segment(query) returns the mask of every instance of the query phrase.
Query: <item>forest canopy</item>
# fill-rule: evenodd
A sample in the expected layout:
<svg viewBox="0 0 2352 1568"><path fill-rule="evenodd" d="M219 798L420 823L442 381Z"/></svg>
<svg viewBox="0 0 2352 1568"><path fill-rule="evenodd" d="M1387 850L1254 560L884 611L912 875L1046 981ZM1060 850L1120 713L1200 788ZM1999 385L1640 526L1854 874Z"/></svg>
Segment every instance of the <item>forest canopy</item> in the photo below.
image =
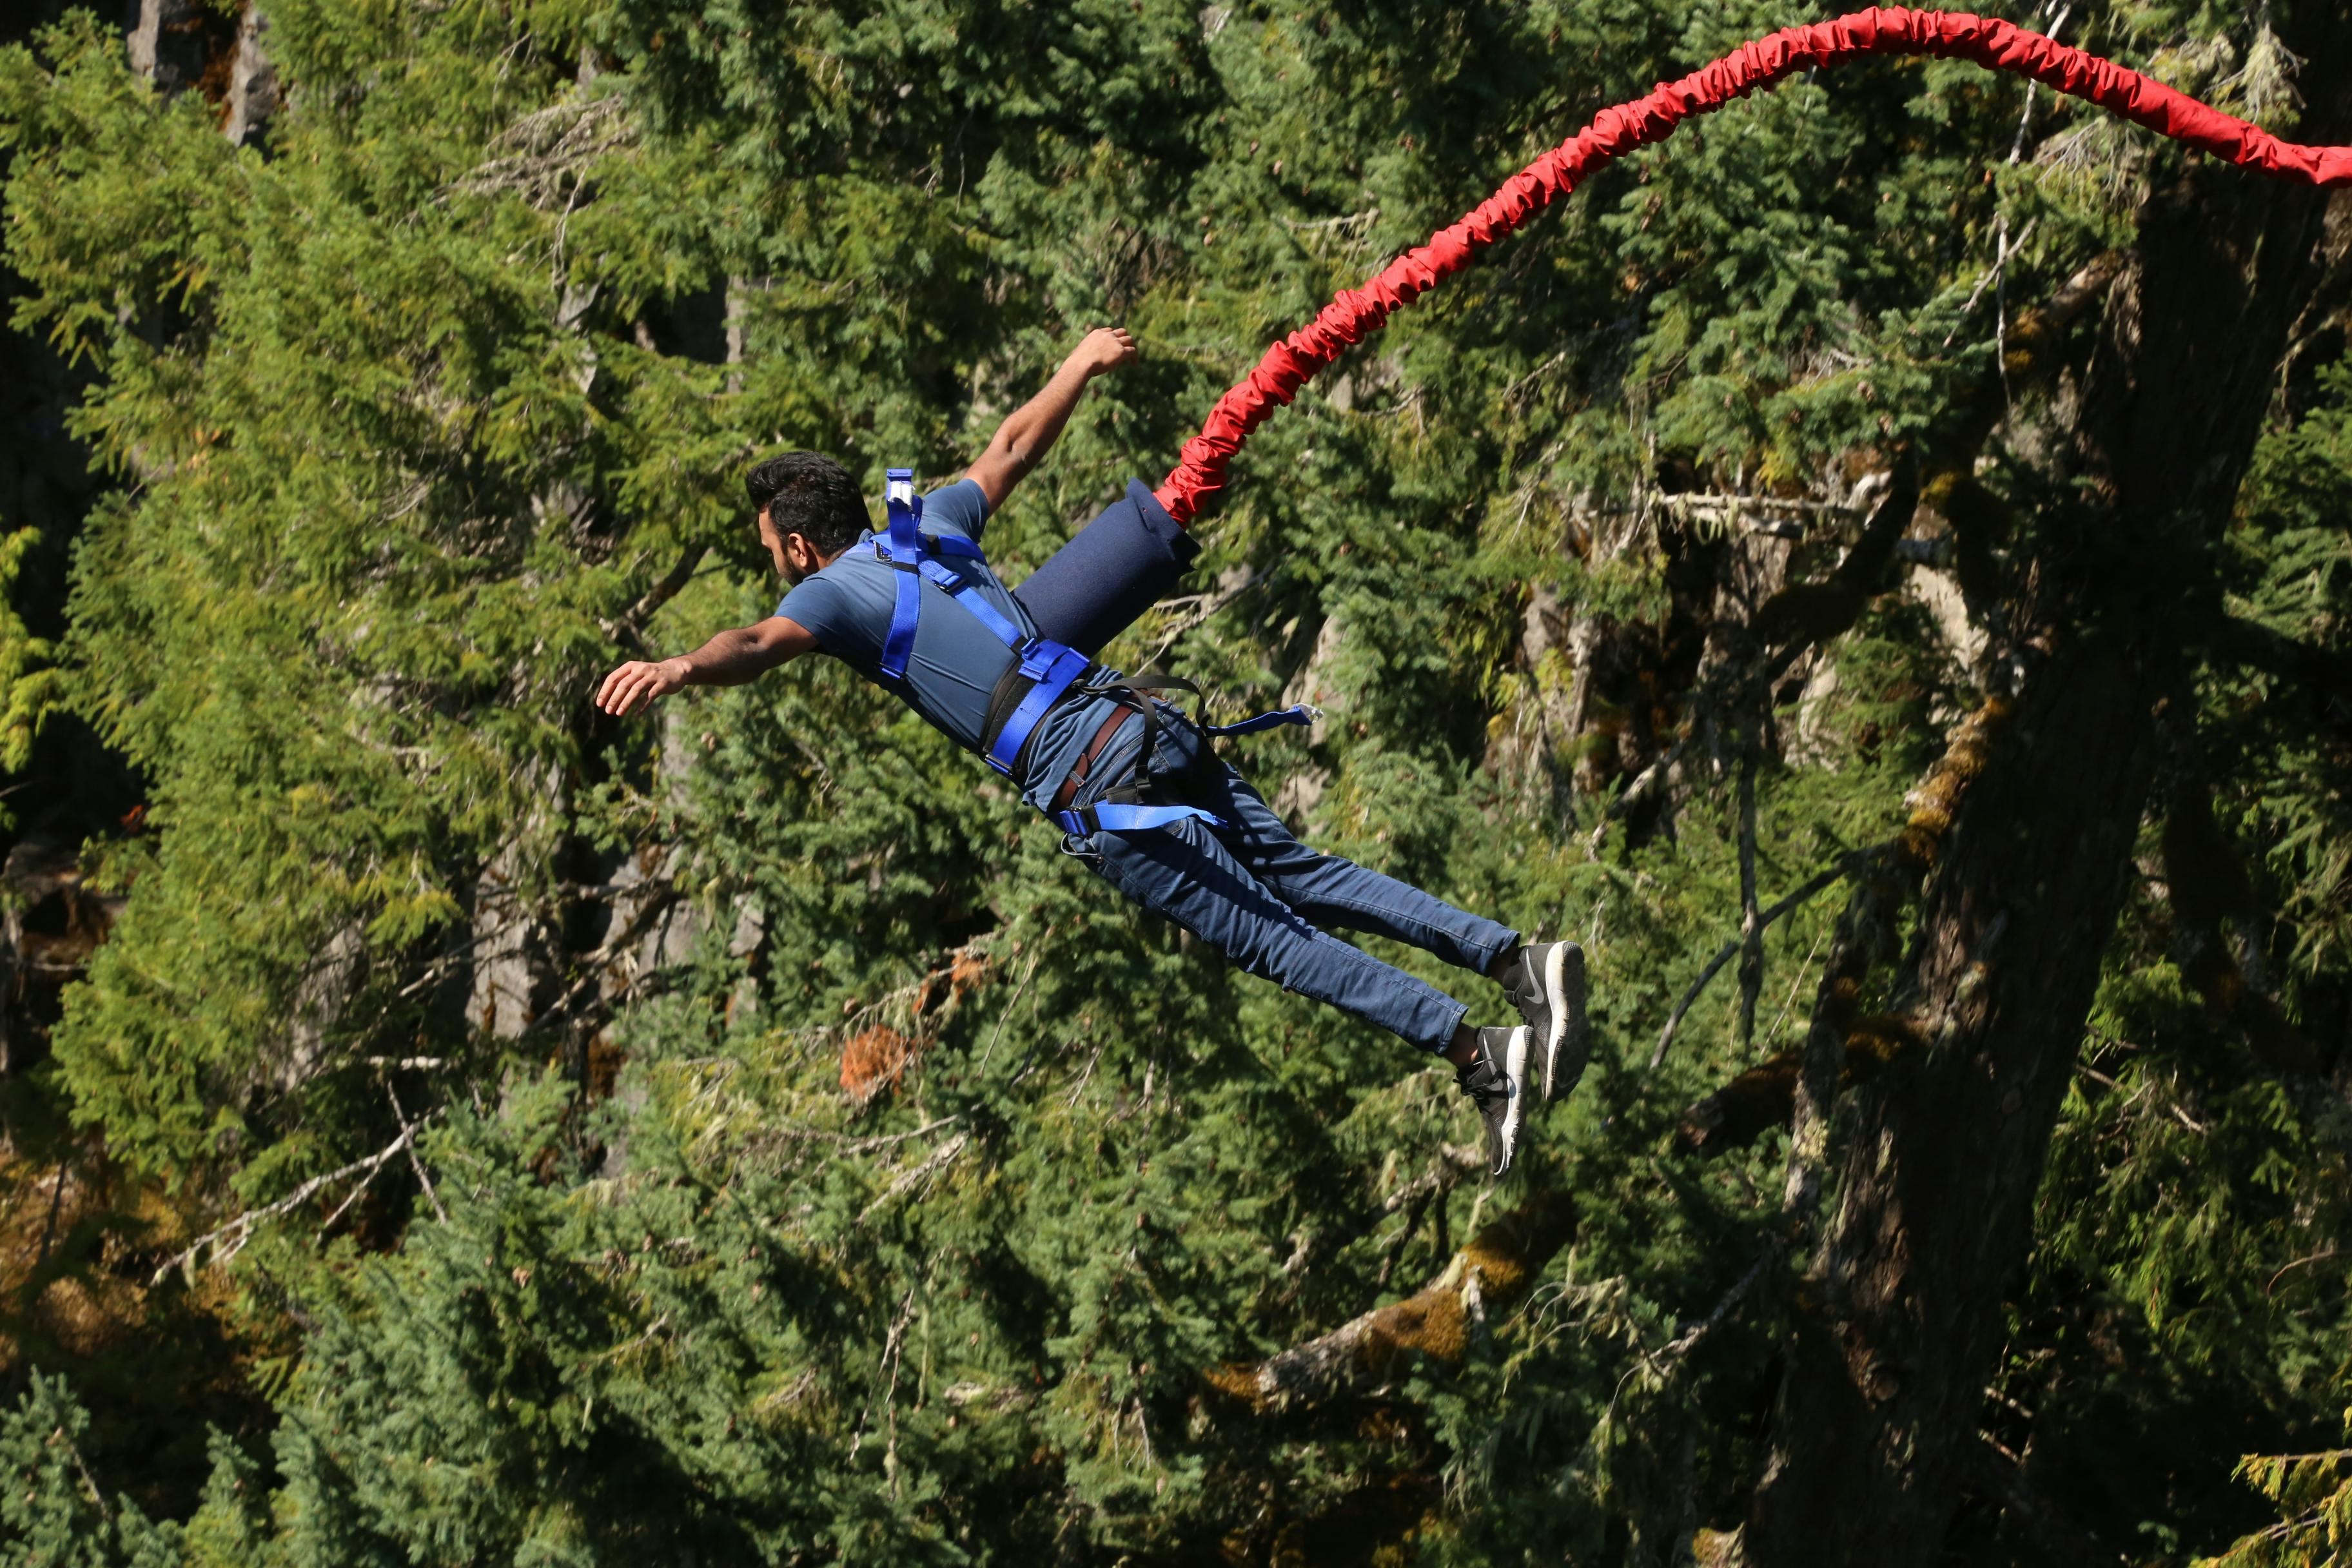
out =
<svg viewBox="0 0 2352 1568"><path fill-rule="evenodd" d="M1218 719L1310 701L1324 719L1228 749L1310 841L1588 953L1594 1062L1493 1184L1453 1084L1391 1037L1243 973L1091 879L1003 784L849 669L822 659L623 722L590 704L598 676L768 614L778 588L741 495L744 469L785 447L830 452L877 498L886 465L950 479L1090 326L1123 324L1140 345L989 528L990 558L1017 583L1137 477L1156 484L1215 396L1284 334L1603 109L1816 10L1761 0L1524 0L1519 4L140 0L130 17L33 5L0 47L7 425L0 445L0 1552L41 1565L760 1563L2324 1563L2352 1537L2352 205L2250 174L1973 64L1890 58L1793 78L1612 167L1334 364L1237 461L1192 575L1105 655L1196 680ZM2305 142L2352 142L2352 17L2322 2L1990 6Z"/></svg>

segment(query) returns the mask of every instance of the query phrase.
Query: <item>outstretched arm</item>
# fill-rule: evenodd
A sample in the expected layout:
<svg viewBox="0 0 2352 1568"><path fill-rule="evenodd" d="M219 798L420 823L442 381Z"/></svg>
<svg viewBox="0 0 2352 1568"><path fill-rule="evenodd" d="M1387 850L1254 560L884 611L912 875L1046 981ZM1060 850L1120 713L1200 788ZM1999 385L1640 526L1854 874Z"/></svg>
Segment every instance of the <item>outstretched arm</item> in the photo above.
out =
<svg viewBox="0 0 2352 1568"><path fill-rule="evenodd" d="M814 636L793 620L772 616L751 626L722 631L691 654L658 661L634 661L622 665L604 679L596 696L595 705L606 713L624 717L687 685L739 685L816 647Z"/></svg>
<svg viewBox="0 0 2352 1568"><path fill-rule="evenodd" d="M981 487L992 515L1017 483L1039 462L1058 437L1087 383L1095 376L1127 363L1138 354L1133 340L1123 328L1091 330L1065 361L1043 390L1003 422L987 447L964 476Z"/></svg>

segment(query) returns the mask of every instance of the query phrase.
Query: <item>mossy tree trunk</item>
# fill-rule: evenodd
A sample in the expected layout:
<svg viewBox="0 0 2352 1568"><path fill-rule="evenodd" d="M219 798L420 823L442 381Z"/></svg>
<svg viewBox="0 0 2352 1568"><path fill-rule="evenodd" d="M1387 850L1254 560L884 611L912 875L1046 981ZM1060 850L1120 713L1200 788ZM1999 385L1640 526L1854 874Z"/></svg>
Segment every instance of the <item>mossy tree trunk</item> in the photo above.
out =
<svg viewBox="0 0 2352 1568"><path fill-rule="evenodd" d="M1981 1408L2000 1343L2004 1304L2032 1244L2033 1205L2162 755L2163 710L2186 698L2195 606L2182 589L2228 519L2297 323L2335 262L2326 196L2193 165L2142 207L2137 247L2112 291L2069 447L2061 442L2026 553L2012 561L2014 711L1955 816L1894 990L1924 1041L1853 1096L1831 1158L1833 1197L1775 1415L1773 1445L1744 1531L1748 1560L1763 1564L1919 1563L1937 1558L1978 1458ZM2310 5L2289 41L2308 59L2306 138L2336 140L2352 110L2352 25Z"/></svg>

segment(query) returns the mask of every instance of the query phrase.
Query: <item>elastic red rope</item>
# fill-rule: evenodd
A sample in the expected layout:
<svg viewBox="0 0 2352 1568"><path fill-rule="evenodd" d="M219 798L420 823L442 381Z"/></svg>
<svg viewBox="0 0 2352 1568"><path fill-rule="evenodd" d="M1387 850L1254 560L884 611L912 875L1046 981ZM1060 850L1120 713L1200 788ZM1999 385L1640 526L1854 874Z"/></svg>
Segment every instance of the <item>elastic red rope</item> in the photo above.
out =
<svg viewBox="0 0 2352 1568"><path fill-rule="evenodd" d="M1602 110L1585 130L1535 160L1470 213L1390 264L1360 289L1342 289L1311 323L1270 347L1252 373L1223 395L1156 494L1176 521L1188 525L1202 503L1223 489L1227 466L1255 429L1346 347L1383 326L1387 318L1579 184L1591 171L1641 146L1662 141L1686 117L1706 113L1798 71L1875 53L1958 58L2032 79L2203 151L2272 174L2328 187L2352 184L2352 149L2289 143L2137 72L1996 18L1902 8L1874 8L1770 35L1641 99Z"/></svg>

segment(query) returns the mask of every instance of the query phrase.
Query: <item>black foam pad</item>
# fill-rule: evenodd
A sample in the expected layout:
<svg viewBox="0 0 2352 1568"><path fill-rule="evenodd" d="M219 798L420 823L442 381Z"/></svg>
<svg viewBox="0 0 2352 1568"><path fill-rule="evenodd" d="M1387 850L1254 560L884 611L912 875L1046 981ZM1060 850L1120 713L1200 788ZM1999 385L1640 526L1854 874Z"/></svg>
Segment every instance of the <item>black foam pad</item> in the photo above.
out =
<svg viewBox="0 0 2352 1568"><path fill-rule="evenodd" d="M1199 553L1200 546L1170 515L1142 480L1130 480L1126 496L1103 510L1013 592L1045 637L1092 656L1171 590Z"/></svg>

